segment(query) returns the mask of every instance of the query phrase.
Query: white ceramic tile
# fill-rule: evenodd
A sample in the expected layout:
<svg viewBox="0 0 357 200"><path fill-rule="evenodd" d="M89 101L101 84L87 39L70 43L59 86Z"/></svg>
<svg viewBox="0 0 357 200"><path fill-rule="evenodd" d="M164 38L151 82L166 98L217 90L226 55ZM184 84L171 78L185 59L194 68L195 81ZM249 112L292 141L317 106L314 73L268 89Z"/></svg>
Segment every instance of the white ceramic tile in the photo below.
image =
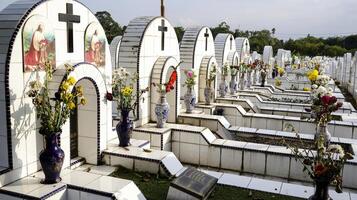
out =
<svg viewBox="0 0 357 200"><path fill-rule="evenodd" d="M275 154L267 154L266 170L266 174L271 176L278 177L287 178L289 174L289 169L290 157L286 156L279 155Z"/></svg>
<svg viewBox="0 0 357 200"><path fill-rule="evenodd" d="M180 160L185 163L198 164L199 160L199 145L195 144L180 143Z"/></svg>
<svg viewBox="0 0 357 200"><path fill-rule="evenodd" d="M252 178L251 182L249 183L248 188L250 189L267 192L274 193L279 193L281 189L282 185L282 182L273 181L269 180L260 179L256 178Z"/></svg>
<svg viewBox="0 0 357 200"><path fill-rule="evenodd" d="M89 193L81 191L80 194L81 200L109 200L112 198L110 197L100 196L100 195Z"/></svg>
<svg viewBox="0 0 357 200"><path fill-rule="evenodd" d="M15 197L3 194L0 194L0 200L24 200L21 198Z"/></svg>
<svg viewBox="0 0 357 200"><path fill-rule="evenodd" d="M179 172L177 171L180 171L183 167L181 163L176 157L175 155L171 153L171 154L168 155L161 161L162 163L170 173L171 174L175 174Z"/></svg>
<svg viewBox="0 0 357 200"><path fill-rule="evenodd" d="M200 170L203 172L218 179L220 179L223 175L223 173L221 172L212 171L208 170Z"/></svg>
<svg viewBox="0 0 357 200"><path fill-rule="evenodd" d="M220 148L214 146L210 146L208 150L207 161L208 166L212 167L219 168L220 166L221 157Z"/></svg>
<svg viewBox="0 0 357 200"><path fill-rule="evenodd" d="M92 182L102 176L94 174L78 171L71 171L70 173L63 176L62 177L62 182L68 184L82 187Z"/></svg>
<svg viewBox="0 0 357 200"><path fill-rule="evenodd" d="M300 185L296 184L287 183L283 183L282 187L281 188L280 194L288 196L298 197L301 198L305 198L305 199L309 197L313 194L315 189L313 187Z"/></svg>
<svg viewBox="0 0 357 200"><path fill-rule="evenodd" d="M155 162L140 160L135 160L135 166L134 164L135 170L135 171L144 172L146 172L154 174L158 174L159 170L159 163Z"/></svg>
<svg viewBox="0 0 357 200"><path fill-rule="evenodd" d="M236 175L234 174L224 173L220 178L218 181L218 184L220 184L232 186L242 188L247 188L252 178L251 177Z"/></svg>
<svg viewBox="0 0 357 200"><path fill-rule="evenodd" d="M259 174L264 174L265 172L265 162L266 158L265 153L254 152L250 151L244 151L243 168L245 172L247 172Z"/></svg>
<svg viewBox="0 0 357 200"><path fill-rule="evenodd" d="M333 189L330 189L329 192L330 197L335 200L348 200L350 198L350 194L348 192L338 193Z"/></svg>
<svg viewBox="0 0 357 200"><path fill-rule="evenodd" d="M242 163L242 151L239 150L229 149L222 148L221 163L221 168L226 169L237 171L241 171Z"/></svg>
<svg viewBox="0 0 357 200"><path fill-rule="evenodd" d="M126 186L132 182L133 181L128 180L111 177L105 176L103 176L86 185L85 188L101 191L109 193L114 193L119 191Z"/></svg>

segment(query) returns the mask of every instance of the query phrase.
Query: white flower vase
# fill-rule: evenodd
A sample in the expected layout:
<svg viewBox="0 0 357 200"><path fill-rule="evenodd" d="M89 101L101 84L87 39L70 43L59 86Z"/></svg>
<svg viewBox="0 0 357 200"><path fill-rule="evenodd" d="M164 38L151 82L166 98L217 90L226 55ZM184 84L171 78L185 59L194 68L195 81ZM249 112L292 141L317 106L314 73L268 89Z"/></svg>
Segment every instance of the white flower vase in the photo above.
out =
<svg viewBox="0 0 357 200"><path fill-rule="evenodd" d="M240 90L244 90L245 75L245 73L243 72L240 74L239 85Z"/></svg>
<svg viewBox="0 0 357 200"><path fill-rule="evenodd" d="M156 104L155 111L156 116L157 120L157 128L163 128L165 125L168 119L169 109L169 105L166 98L166 94L162 93L160 97L159 102Z"/></svg>
<svg viewBox="0 0 357 200"><path fill-rule="evenodd" d="M251 76L251 72L248 72L247 77L247 88L250 89L252 84Z"/></svg>
<svg viewBox="0 0 357 200"><path fill-rule="evenodd" d="M236 79L236 75L231 75L230 90L230 92L232 95L236 93L237 91L238 84L237 83Z"/></svg>
<svg viewBox="0 0 357 200"><path fill-rule="evenodd" d="M196 102L196 98L193 88L189 87L187 88L187 92L184 97L184 101L186 108L186 113L192 113L192 112L194 109Z"/></svg>
<svg viewBox="0 0 357 200"><path fill-rule="evenodd" d="M226 80L226 78L224 75L223 78L219 86L219 91L220 97L224 98L226 95L228 87Z"/></svg>

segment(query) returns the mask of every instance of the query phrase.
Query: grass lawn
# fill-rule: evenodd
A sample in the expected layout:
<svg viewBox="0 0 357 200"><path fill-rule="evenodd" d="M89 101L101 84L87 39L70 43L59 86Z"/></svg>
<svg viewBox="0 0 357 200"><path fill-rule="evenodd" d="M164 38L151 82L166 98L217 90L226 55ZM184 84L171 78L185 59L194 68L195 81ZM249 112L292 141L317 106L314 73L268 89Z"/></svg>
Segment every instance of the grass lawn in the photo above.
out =
<svg viewBox="0 0 357 200"><path fill-rule="evenodd" d="M132 180L138 187L142 192L148 200L165 200L166 198L169 187L171 180L167 179L169 178L159 177L160 176L144 173L139 173L129 170L122 168L120 168L110 176L126 179ZM250 191L250 190L231 187L219 185L217 185L214 191L210 196L209 200L298 200L298 198L294 198L278 195L262 192L254 191Z"/></svg>

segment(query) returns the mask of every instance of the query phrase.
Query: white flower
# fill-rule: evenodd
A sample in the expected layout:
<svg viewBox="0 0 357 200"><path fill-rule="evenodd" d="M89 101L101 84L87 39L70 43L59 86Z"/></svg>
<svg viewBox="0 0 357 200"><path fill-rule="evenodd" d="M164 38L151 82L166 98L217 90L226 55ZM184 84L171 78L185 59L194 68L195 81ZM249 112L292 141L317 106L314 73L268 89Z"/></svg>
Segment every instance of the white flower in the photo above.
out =
<svg viewBox="0 0 357 200"><path fill-rule="evenodd" d="M312 87L312 89L317 89L319 87L315 84L313 84Z"/></svg>
<svg viewBox="0 0 357 200"><path fill-rule="evenodd" d="M329 152L338 153L341 159L342 158L343 158L345 154L345 153L343 149L340 145L329 145L328 149L327 149Z"/></svg>

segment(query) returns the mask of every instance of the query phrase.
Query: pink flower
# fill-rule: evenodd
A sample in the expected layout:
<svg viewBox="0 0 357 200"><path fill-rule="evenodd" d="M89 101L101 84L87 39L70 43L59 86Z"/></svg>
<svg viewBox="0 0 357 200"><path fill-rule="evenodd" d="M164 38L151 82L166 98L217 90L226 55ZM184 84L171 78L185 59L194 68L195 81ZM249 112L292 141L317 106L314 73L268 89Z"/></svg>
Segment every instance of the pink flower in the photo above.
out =
<svg viewBox="0 0 357 200"><path fill-rule="evenodd" d="M190 78L194 77L193 76L193 70L192 72L191 70L187 72L187 76Z"/></svg>
<svg viewBox="0 0 357 200"><path fill-rule="evenodd" d="M331 97L326 95L322 97L321 100L322 101L324 105L329 105L330 99Z"/></svg>
<svg viewBox="0 0 357 200"><path fill-rule="evenodd" d="M337 102L337 98L334 96L332 96L329 101L330 106L331 105Z"/></svg>

